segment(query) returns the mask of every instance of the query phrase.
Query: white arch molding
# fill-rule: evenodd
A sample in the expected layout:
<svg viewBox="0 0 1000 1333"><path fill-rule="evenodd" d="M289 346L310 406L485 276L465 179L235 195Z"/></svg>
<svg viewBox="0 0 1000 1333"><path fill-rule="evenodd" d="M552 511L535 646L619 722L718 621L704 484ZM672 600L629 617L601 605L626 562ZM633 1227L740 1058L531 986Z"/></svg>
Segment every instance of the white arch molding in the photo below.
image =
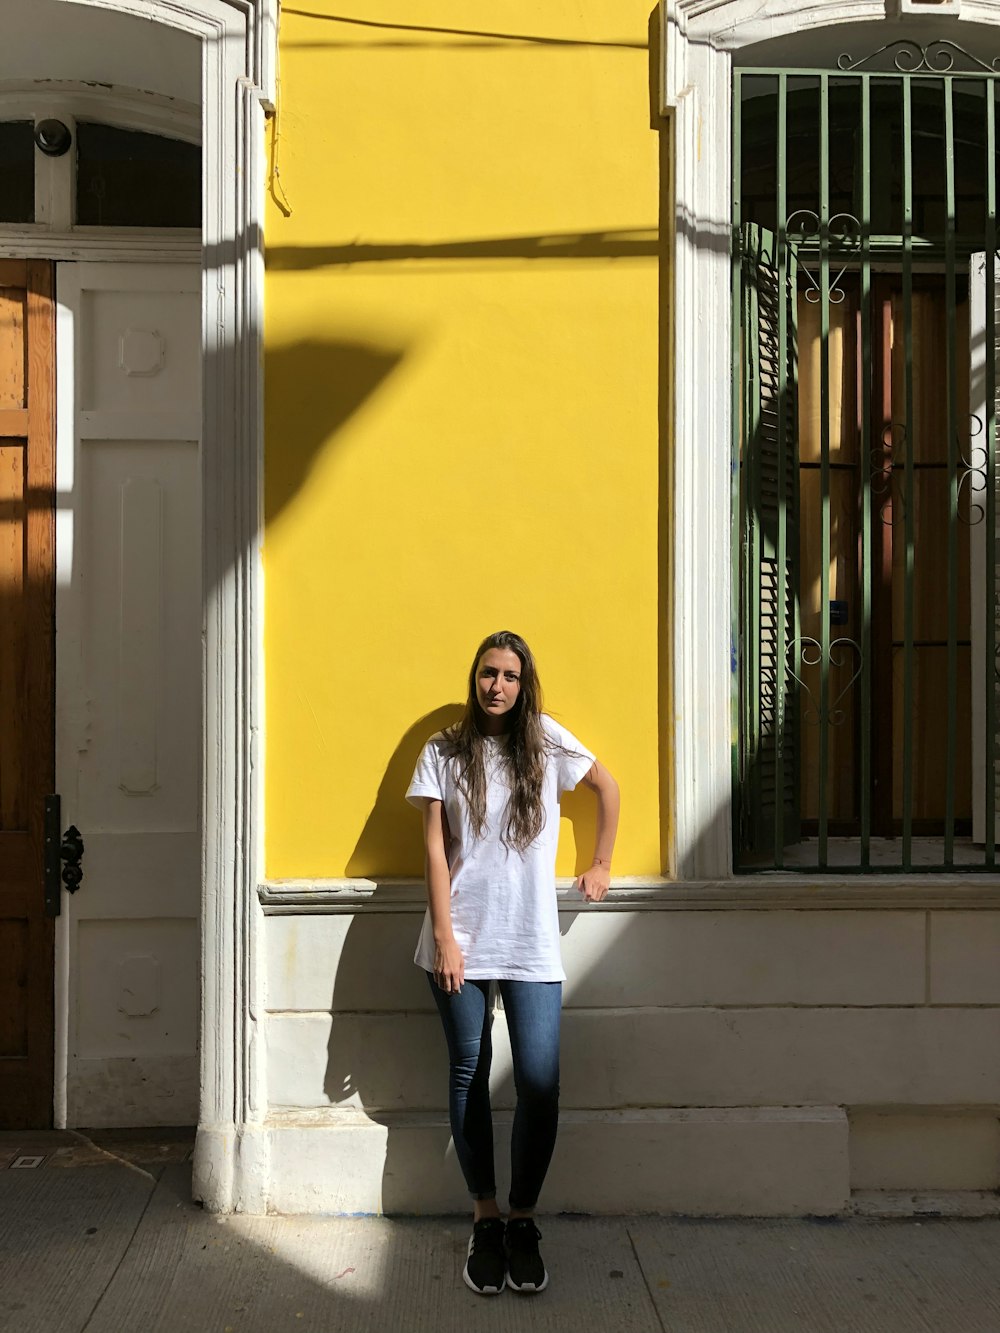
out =
<svg viewBox="0 0 1000 1333"><path fill-rule="evenodd" d="M891 41L906 35L906 24L934 25L935 33L962 43L962 26L1000 24L1000 0L949 0L948 5L920 5L914 13L906 0L661 0L662 47L661 102L673 133L675 199L674 288L673 531L674 605L672 657L677 725L673 753L677 876L683 880L715 879L732 875L731 752L731 598L730 464L731 450L731 78L734 53L761 42L853 23L866 25L855 46L874 51L886 37L876 25L892 21ZM830 43L831 67L842 46Z"/></svg>
<svg viewBox="0 0 1000 1333"><path fill-rule="evenodd" d="M201 1072L200 1113L194 1165L194 1193L214 1211L264 1211L269 1174L262 1072L257 1058L255 978L259 744L261 462L263 440L260 379L263 278L261 227L266 110L273 106L277 0L63 0L68 3L112 10L192 33L202 42L203 227L202 238L204 703Z"/></svg>

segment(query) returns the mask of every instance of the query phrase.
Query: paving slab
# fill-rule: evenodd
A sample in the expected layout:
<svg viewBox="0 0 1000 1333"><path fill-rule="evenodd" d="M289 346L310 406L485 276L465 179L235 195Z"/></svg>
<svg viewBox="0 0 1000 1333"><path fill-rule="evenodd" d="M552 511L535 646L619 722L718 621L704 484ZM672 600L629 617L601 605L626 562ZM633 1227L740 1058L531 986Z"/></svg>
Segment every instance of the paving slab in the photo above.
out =
<svg viewBox="0 0 1000 1333"><path fill-rule="evenodd" d="M196 1131L191 1127L147 1129L102 1129L46 1131L0 1131L0 1170L8 1169L16 1162L26 1157L39 1157L42 1168L132 1164L152 1169L170 1162L190 1160L193 1150Z"/></svg>
<svg viewBox="0 0 1000 1333"><path fill-rule="evenodd" d="M9 1333L72 1333L82 1329L110 1282L127 1249L157 1183L153 1174L120 1165L77 1170L11 1169L0 1171L0 1332Z"/></svg>
<svg viewBox="0 0 1000 1333"><path fill-rule="evenodd" d="M993 1218L972 1220L850 1219L633 1220L628 1229L664 1328L672 1333L997 1333L1000 1328L1000 1222Z"/></svg>
<svg viewBox="0 0 1000 1333"><path fill-rule="evenodd" d="M391 1333L427 1329L437 1333L564 1333L891 1333L1000 1333L1000 1225L999 1219L761 1219L540 1217L543 1249L553 1279L539 1297L477 1297L461 1283L470 1223L464 1218L218 1217L190 1201L190 1164L181 1137L161 1149L152 1134L131 1141L77 1144L76 1156L57 1157L74 1146L62 1135L30 1143L57 1169L0 1169L0 1333Z"/></svg>
<svg viewBox="0 0 1000 1333"><path fill-rule="evenodd" d="M662 1333L622 1220L543 1219L546 1258L558 1281L537 1299L506 1292L495 1298L478 1297L461 1282L470 1223L457 1219L216 1217L189 1203L189 1171L167 1166L125 1258L86 1328L86 1333L118 1333L135 1328L147 1333L327 1333L341 1329L369 1333L426 1328L441 1333L474 1327L511 1333L553 1333L557 1330L613 1329L622 1333Z"/></svg>

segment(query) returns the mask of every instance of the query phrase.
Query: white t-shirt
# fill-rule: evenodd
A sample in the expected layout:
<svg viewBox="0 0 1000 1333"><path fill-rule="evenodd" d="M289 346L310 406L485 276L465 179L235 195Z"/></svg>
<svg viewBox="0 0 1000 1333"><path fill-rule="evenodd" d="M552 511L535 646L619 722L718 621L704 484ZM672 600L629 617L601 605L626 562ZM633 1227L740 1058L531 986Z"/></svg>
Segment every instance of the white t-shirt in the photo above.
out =
<svg viewBox="0 0 1000 1333"><path fill-rule="evenodd" d="M503 738L486 738L487 799L486 830L477 838L471 826L466 802L457 785L457 763L443 752L444 736L438 732L424 745L405 798L420 807L422 798L442 799L450 832L451 912L454 934L465 960L465 976L470 979L505 979L539 981L564 981L554 877L559 828L559 796L575 787L596 759L571 733L546 715L542 715L543 729L556 746L546 757L542 796L544 824L536 840L520 853L502 843L509 787L499 756ZM424 969L432 972L435 952L431 919L428 908L413 961Z"/></svg>

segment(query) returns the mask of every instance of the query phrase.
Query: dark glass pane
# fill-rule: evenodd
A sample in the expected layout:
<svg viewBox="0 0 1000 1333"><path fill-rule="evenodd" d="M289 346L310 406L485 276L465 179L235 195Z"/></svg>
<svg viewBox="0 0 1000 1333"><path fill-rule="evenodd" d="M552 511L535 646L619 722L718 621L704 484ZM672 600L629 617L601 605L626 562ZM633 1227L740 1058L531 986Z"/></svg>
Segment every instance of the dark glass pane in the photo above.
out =
<svg viewBox="0 0 1000 1333"><path fill-rule="evenodd" d="M201 158L200 147L161 136L94 123L77 122L77 222L82 225L170 227L201 227Z"/></svg>
<svg viewBox="0 0 1000 1333"><path fill-rule="evenodd" d="M792 220L792 232L807 235L816 224L810 220L812 216L818 217L821 193L820 170L820 127L821 93L819 80L809 77L790 77L788 81L787 106L787 217Z"/></svg>
<svg viewBox="0 0 1000 1333"><path fill-rule="evenodd" d="M845 227L860 240L857 228L848 219L856 219L860 222L861 207L862 119L862 93L860 81L848 79L830 80L829 97L829 204L831 219L839 219L832 230L842 235Z"/></svg>
<svg viewBox="0 0 1000 1333"><path fill-rule="evenodd" d="M34 221L34 161L33 122L0 122L0 223L29 223Z"/></svg>
<svg viewBox="0 0 1000 1333"><path fill-rule="evenodd" d="M871 84L871 230L874 235L901 236L903 232L904 195L903 184L904 131L902 82L897 80L873 80ZM913 188L915 196L917 176L924 168L912 148ZM914 79L910 91L919 81Z"/></svg>
<svg viewBox="0 0 1000 1333"><path fill-rule="evenodd" d="M741 217L744 222L754 223L773 231L776 227L777 157L777 79L773 77L744 76L742 83L741 126Z"/></svg>

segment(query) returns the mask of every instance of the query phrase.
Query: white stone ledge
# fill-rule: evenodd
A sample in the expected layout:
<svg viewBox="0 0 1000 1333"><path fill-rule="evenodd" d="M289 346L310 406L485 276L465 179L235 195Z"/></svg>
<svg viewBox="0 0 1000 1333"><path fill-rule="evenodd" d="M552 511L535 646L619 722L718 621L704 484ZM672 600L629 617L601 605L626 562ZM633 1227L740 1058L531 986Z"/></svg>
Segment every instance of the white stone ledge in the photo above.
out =
<svg viewBox="0 0 1000 1333"><path fill-rule="evenodd" d="M877 1218L917 1218L921 1217L964 1218L994 1217L1000 1215L1000 1195L995 1191L954 1190L929 1192L852 1190L849 1215Z"/></svg>
<svg viewBox="0 0 1000 1333"><path fill-rule="evenodd" d="M556 880L560 913L719 910L745 911L835 909L868 910L1000 910L1000 874L861 875L842 877L773 872L724 880L678 881L655 877L613 878L609 897L601 904L584 904L569 878ZM267 880L258 885L258 895L265 915L392 913L422 913L427 903L422 879L388 878L381 879L351 878Z"/></svg>
<svg viewBox="0 0 1000 1333"><path fill-rule="evenodd" d="M558 1143L541 1205L547 1212L576 1211L610 1214L658 1214L778 1216L843 1213L849 1205L847 1118L839 1106L604 1110L562 1111ZM272 1111L262 1127L269 1136L273 1171L268 1211L290 1213L448 1213L467 1210L468 1200L453 1154L446 1113L379 1113L376 1120L360 1111ZM494 1114L499 1197L505 1198L510 1116L501 1111Z"/></svg>

